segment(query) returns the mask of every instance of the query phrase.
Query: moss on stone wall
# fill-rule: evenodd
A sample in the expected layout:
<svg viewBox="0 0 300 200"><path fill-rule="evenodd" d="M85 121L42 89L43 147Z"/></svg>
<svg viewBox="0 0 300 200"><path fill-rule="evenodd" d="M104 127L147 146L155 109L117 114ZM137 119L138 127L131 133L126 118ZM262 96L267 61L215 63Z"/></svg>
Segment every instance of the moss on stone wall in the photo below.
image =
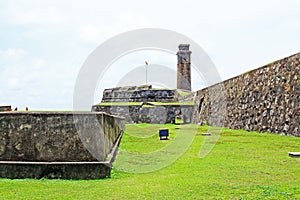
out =
<svg viewBox="0 0 300 200"><path fill-rule="evenodd" d="M299 122L300 106L300 53L289 57L276 61L257 69L201 90L197 91L195 105L193 115L193 122L202 124L207 123L213 126L222 126L237 129L243 129L251 131L271 132L286 135L300 136Z"/></svg>

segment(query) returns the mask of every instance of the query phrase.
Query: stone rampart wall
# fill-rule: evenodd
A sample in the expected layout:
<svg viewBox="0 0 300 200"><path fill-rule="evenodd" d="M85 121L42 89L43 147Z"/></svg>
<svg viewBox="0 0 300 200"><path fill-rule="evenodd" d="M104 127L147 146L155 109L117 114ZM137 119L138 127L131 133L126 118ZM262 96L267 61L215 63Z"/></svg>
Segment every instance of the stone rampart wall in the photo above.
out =
<svg viewBox="0 0 300 200"><path fill-rule="evenodd" d="M126 91L112 91L112 92L105 90L103 94L102 102L173 102L178 101L178 96L179 96L175 90L168 90L164 89L158 90L159 89L151 90L146 90Z"/></svg>
<svg viewBox="0 0 300 200"><path fill-rule="evenodd" d="M174 123L175 117L180 115L184 118L186 123L191 123L193 106L174 106L171 105L167 106L155 106L151 107L131 106L93 106L92 110L95 111L99 111L108 113L121 116L124 117L127 123L146 123L157 124Z"/></svg>
<svg viewBox="0 0 300 200"><path fill-rule="evenodd" d="M193 123L208 124L214 126L221 126L236 129L245 129L250 131L269 132L286 135L300 136L300 131L299 124L300 120L299 116L300 112L300 53L288 57L277 61L257 69L201 90L197 91L193 116Z"/></svg>

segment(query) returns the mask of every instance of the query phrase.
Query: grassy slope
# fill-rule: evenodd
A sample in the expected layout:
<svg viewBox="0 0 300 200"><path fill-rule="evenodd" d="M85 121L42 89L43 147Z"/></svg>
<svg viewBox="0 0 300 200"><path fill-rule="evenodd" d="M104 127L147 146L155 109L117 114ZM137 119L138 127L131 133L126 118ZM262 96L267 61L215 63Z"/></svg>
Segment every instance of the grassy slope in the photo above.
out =
<svg viewBox="0 0 300 200"><path fill-rule="evenodd" d="M299 151L300 143L300 138L279 136L270 134L261 134L253 132L239 131L224 129L222 135L212 151L204 158L199 158L198 154L205 137L200 134L207 131L207 127L200 127L193 142L184 155L171 165L158 171L142 174L132 174L116 170L112 170L112 178L103 180L81 181L55 180L14 180L0 179L0 199L42 199L75 199L190 199L274 199L300 199L300 159L288 157L287 151ZM171 141L159 141L156 134L161 125L129 125L121 143L121 148L130 151L147 153L161 148L167 144L173 142L178 130L184 130L178 134L184 134L185 125L178 129L171 125L164 125L170 129ZM147 138L138 138L137 135L142 135Z"/></svg>

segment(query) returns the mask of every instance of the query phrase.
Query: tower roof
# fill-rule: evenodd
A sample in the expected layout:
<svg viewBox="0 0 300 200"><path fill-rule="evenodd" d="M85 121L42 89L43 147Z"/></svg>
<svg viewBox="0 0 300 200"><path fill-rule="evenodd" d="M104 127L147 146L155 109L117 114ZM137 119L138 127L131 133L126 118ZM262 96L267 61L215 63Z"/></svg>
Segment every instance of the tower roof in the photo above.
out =
<svg viewBox="0 0 300 200"><path fill-rule="evenodd" d="M186 51L190 50L189 49L190 44L180 44L179 46L179 50L182 51L182 50Z"/></svg>

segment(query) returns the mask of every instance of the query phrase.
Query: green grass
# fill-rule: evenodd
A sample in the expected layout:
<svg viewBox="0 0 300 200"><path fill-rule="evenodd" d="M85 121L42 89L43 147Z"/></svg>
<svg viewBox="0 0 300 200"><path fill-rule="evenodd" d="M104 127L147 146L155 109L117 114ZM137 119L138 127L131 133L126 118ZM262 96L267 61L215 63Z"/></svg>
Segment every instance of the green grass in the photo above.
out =
<svg viewBox="0 0 300 200"><path fill-rule="evenodd" d="M103 102L96 105L100 106L137 106L141 104L143 102Z"/></svg>
<svg viewBox="0 0 300 200"><path fill-rule="evenodd" d="M0 199L300 199L300 159L288 157L288 151L299 151L300 145L300 138L275 135L266 133L248 132L241 130L235 130L223 129L220 137L213 149L205 158L199 158L199 151L205 139L210 139L200 134L207 132L209 126L199 127L184 125L155 125L142 124L138 125L127 125L120 147L120 151L132 152L146 158L153 152L158 152L166 147L166 152L183 147L174 145L175 141L188 140L190 136L196 135L182 156L166 167L149 173L129 173L116 169L112 170L112 177L107 179L83 181L63 180L35 180L31 179L17 180L0 179ZM159 128L168 128L170 132L170 140L160 141L157 136ZM153 162L153 166L158 163L155 157L137 164L137 170L147 167L147 163ZM120 153L116 162L116 167L124 161ZM134 159L129 164L135 165Z"/></svg>
<svg viewBox="0 0 300 200"><path fill-rule="evenodd" d="M181 90L179 89L175 90L177 91L179 95L183 97L184 96L186 96L192 94L193 92Z"/></svg>
<svg viewBox="0 0 300 200"><path fill-rule="evenodd" d="M154 105L194 105L194 102L190 101L192 102L148 102Z"/></svg>

